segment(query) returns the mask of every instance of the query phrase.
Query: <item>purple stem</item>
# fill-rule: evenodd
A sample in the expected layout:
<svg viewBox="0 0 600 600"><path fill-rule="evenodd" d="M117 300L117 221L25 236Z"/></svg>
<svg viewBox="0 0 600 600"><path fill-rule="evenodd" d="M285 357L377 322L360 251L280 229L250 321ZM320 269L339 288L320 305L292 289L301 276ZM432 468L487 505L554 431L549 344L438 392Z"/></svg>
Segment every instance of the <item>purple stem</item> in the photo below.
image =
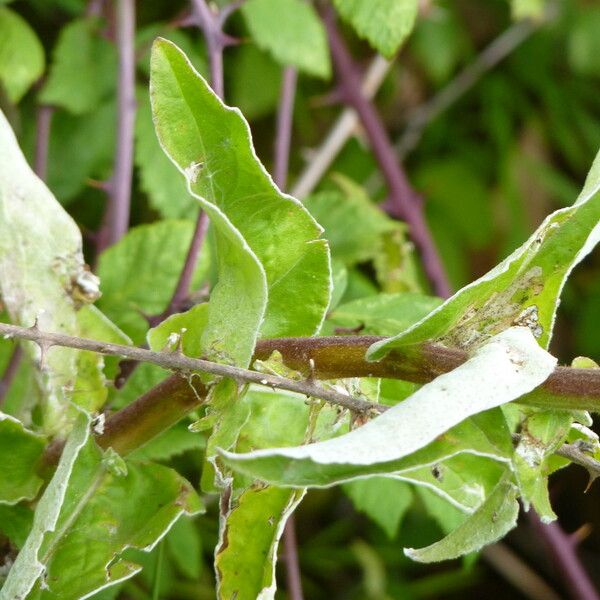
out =
<svg viewBox="0 0 600 600"><path fill-rule="evenodd" d="M293 116L293 111L297 82L297 71L294 67L288 66L283 69L283 75L279 105L277 117L277 124L275 144L274 179L277 186L283 191L286 187L287 183Z"/></svg>
<svg viewBox="0 0 600 600"><path fill-rule="evenodd" d="M54 111L53 107L46 105L40 105L37 109L37 116L36 125L37 131L35 149L34 166L34 170L40 179L46 180L47 174L47 166L49 142L52 116Z"/></svg>
<svg viewBox="0 0 600 600"><path fill-rule="evenodd" d="M135 0L117 0L117 43L119 58L118 85L118 99L117 140L113 175L110 185L110 192L104 224L98 238L98 253L120 240L127 231L129 224L131 197L131 189L133 170L134 130L136 106L135 91L135 50L134 46L135 26Z"/></svg>
<svg viewBox="0 0 600 600"><path fill-rule="evenodd" d="M226 38L222 32L222 26L219 16L212 11L204 0L192 0L193 15L197 24L203 31L209 57L212 88L219 97L223 99L223 50L227 44ZM204 241L209 222L206 212L200 211L197 218L195 228L181 273L171 300L162 315L155 319L155 324L163 320L172 314L179 311L189 295L189 291L194 272L198 261L200 251Z"/></svg>
<svg viewBox="0 0 600 600"><path fill-rule="evenodd" d="M356 110L370 143L373 153L386 180L390 197L390 205L394 216L403 220L409 225L410 235L421 255L424 270L429 279L436 294L445 298L451 294L451 289L439 256L427 226L422 209L422 199L412 188L404 172L397 161L392 143L374 106L362 93L359 75L336 25L335 14L331 5L324 8L324 20L328 34L331 53L339 79L342 92L347 103Z"/></svg>
<svg viewBox="0 0 600 600"><path fill-rule="evenodd" d="M297 71L294 67L288 66L284 68L277 116L274 165L274 181L283 192L287 184L289 159L293 119L293 113L297 82ZM284 558L286 566L287 588L290 600L303 600L297 541L295 530L295 519L293 513L288 519L283 533L284 549Z"/></svg>
<svg viewBox="0 0 600 600"><path fill-rule="evenodd" d="M528 513L530 522L536 532L542 540L554 564L567 586L569 595L576 600L600 600L599 596L577 556L574 545L570 537L564 532L556 522L544 524L532 509Z"/></svg>
<svg viewBox="0 0 600 600"><path fill-rule="evenodd" d="M17 372L21 362L22 356L22 348L17 344L10 358L7 366L0 380L0 407L3 405L4 399L9 388Z"/></svg>
<svg viewBox="0 0 600 600"><path fill-rule="evenodd" d="M290 515L286 524L284 531L284 554L286 565L287 589L290 600L303 600L303 593L301 581L301 575L299 565L298 548L296 534L294 515Z"/></svg>

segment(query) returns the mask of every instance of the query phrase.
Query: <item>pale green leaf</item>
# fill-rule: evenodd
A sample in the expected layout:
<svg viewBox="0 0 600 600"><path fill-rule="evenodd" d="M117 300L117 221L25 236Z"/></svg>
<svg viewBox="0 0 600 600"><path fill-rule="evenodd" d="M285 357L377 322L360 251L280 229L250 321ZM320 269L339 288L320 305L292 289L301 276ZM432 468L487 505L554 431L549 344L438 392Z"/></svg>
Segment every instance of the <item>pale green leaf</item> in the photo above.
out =
<svg viewBox="0 0 600 600"><path fill-rule="evenodd" d="M203 333L208 321L208 304L199 304L185 312L172 315L153 328L148 331L147 340L150 349L157 351L168 350L181 350L186 356L201 357L202 352L201 341Z"/></svg>
<svg viewBox="0 0 600 600"><path fill-rule="evenodd" d="M98 281L85 267L82 252L82 241L80 232L72 218L66 213L44 184L31 170L20 150L15 137L4 115L0 113L0 291L6 310L14 323L24 326L32 326L36 320L40 330L79 335L77 310L83 305L98 297ZM44 428L48 433L64 433L72 415L69 393L77 372L77 352L72 349L55 347L45 355L44 370L37 373L44 394L43 403ZM36 362L41 358L38 345L28 344L25 349ZM95 368L100 370L100 359Z"/></svg>
<svg viewBox="0 0 600 600"><path fill-rule="evenodd" d="M329 315L328 319L338 326L352 329L363 326L360 333L378 335L391 335L395 332L403 330L423 318L442 303L441 299L421 294L407 292L399 294L381 294L356 300L340 305Z"/></svg>
<svg viewBox="0 0 600 600"><path fill-rule="evenodd" d="M177 520L169 532L165 540L170 554L177 567L182 574L190 579L198 579L202 569L203 562L200 532L193 519L183 517Z"/></svg>
<svg viewBox="0 0 600 600"><path fill-rule="evenodd" d="M406 548L404 553L413 560L426 563L452 559L479 550L484 546L494 542L503 537L515 526L519 510L519 505L517 501L517 488L511 483L507 481L501 481L489 497L474 514L441 540L429 546L419 549Z"/></svg>
<svg viewBox="0 0 600 600"><path fill-rule="evenodd" d="M546 3L546 0L512 0L511 3L512 15L514 19L537 18L539 19L543 16Z"/></svg>
<svg viewBox="0 0 600 600"><path fill-rule="evenodd" d="M403 517L412 502L413 496L409 485L404 482L385 477L373 477L345 483L342 490L350 497L355 508L365 514L382 528L391 540L395 537Z"/></svg>
<svg viewBox="0 0 600 600"><path fill-rule="evenodd" d="M26 598L39 578L43 575L45 569L40 552L45 536L56 530L57 525L72 475L74 466L79 454L89 437L89 419L87 415L81 414L76 421L67 440L56 470L37 505L31 530L9 573L5 583L0 592L0 600L13 600L17 598Z"/></svg>
<svg viewBox="0 0 600 600"><path fill-rule="evenodd" d="M269 52L275 60L285 65L292 65L309 74L325 78L330 76L331 67L325 29L313 7L301 0L250 0L242 6L242 12L253 39L259 47Z"/></svg>
<svg viewBox="0 0 600 600"><path fill-rule="evenodd" d="M98 304L103 311L126 333L137 343L143 343L148 324L143 315L154 315L161 314L171 298L185 260L194 228L193 222L187 221L164 220L152 224L138 226L132 229L118 242L103 252L99 260L98 271L102 283L101 288L103 294ZM191 285L196 287L204 278L208 269L210 251L208 244L204 244L200 253L200 258Z"/></svg>
<svg viewBox="0 0 600 600"><path fill-rule="evenodd" d="M135 161L139 172L141 189L147 194L150 203L164 218L184 218L193 219L199 210L198 203L188 192L186 184L179 171L162 151L157 138L152 120L152 113L147 90L143 89L138 95L138 105L136 115L135 138Z"/></svg>
<svg viewBox="0 0 600 600"><path fill-rule="evenodd" d="M321 229L299 202L279 191L258 160L253 148L248 126L238 110L226 107L175 46L164 40L158 40L153 47L151 93L155 124L163 148L187 178L189 189L207 212L216 231L219 281L211 293L208 323L203 335L203 348L214 355L224 355L243 365L249 362L259 328L262 336L311 335L320 327L329 302L331 287L329 257L326 241L318 239ZM302 297L302 302L289 302L293 297Z"/></svg>
<svg viewBox="0 0 600 600"><path fill-rule="evenodd" d="M600 238L600 154L596 159L582 193L574 205L550 214L529 240L487 274L461 290L417 324L396 336L373 345L367 353L370 359L382 358L391 348L434 340L453 346L469 348L513 325L523 325L529 327L542 347L547 347L550 340L560 293L571 271L594 247Z"/></svg>
<svg viewBox="0 0 600 600"><path fill-rule="evenodd" d="M360 37L367 40L369 44L387 58L392 58L413 28L416 18L419 4L418 0L334 0L334 4L339 14L352 25Z"/></svg>
<svg viewBox="0 0 600 600"><path fill-rule="evenodd" d="M53 54L53 58L48 78L40 94L40 100L44 103L61 107L75 114L84 114L97 108L105 98L113 93L116 86L117 68L117 52L115 47L102 33L103 22L95 18L81 18L71 22L61 29Z"/></svg>
<svg viewBox="0 0 600 600"><path fill-rule="evenodd" d="M236 598L242 599L273 600L276 591L275 570L278 544L286 521L302 499L305 491L284 489L269 486L247 489L238 499L234 500L220 533L220 540L215 553L215 564L218 580L218 599L225 600Z"/></svg>
<svg viewBox="0 0 600 600"><path fill-rule="evenodd" d="M43 569L35 581L30 598L40 599L62 597L80 598L130 577L140 570L138 566L122 559L120 554L130 546L149 552L183 513L194 514L203 509L200 500L189 483L171 469L157 465L128 463L126 470L113 469L93 440L89 439L80 452L74 465L55 526L45 534L37 555Z"/></svg>
<svg viewBox="0 0 600 600"><path fill-rule="evenodd" d="M541 384L553 370L556 360L538 346L530 331L523 327L513 327L498 335L482 346L462 365L427 384L410 397L363 426L335 439L293 448L262 450L239 455L229 452L222 452L224 461L236 470L277 485L304 486L324 486L362 476L372 475L384 469L389 473L399 470L394 463L422 449L452 427L471 416L515 399Z"/></svg>
<svg viewBox="0 0 600 600"><path fill-rule="evenodd" d="M0 504L14 504L22 500L33 500L43 482L37 473L38 462L45 446L45 441L43 437L28 430L17 420L0 412L0 463L2 467L0 471Z"/></svg>
<svg viewBox="0 0 600 600"><path fill-rule="evenodd" d="M190 431L186 422L181 422L160 434L151 440L142 447L133 451L127 458L138 461L164 461L188 451L203 449L206 445L205 438L201 435Z"/></svg>
<svg viewBox="0 0 600 600"><path fill-rule="evenodd" d="M12 103L17 103L42 74L44 70L45 60L43 47L35 32L21 16L10 9L0 6L0 82Z"/></svg>

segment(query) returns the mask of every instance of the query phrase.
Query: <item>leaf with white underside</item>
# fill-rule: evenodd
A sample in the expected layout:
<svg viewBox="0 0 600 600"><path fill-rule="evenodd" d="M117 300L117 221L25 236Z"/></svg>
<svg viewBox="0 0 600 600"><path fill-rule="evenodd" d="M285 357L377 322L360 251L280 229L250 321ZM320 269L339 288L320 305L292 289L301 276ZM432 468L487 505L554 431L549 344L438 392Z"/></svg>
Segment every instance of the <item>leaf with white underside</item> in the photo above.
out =
<svg viewBox="0 0 600 600"><path fill-rule="evenodd" d="M31 170L4 115L0 112L0 295L12 321L21 326L32 326L36 320L40 329L78 336L80 331L77 312L80 306L96 299L99 293L97 279L86 270L83 259L81 234L74 220L69 216L44 184ZM73 414L69 407L70 398L67 390L72 388L77 372L77 352L72 349L55 347L46 353L44 371L37 374L44 394L42 408L45 432L64 435ZM36 362L40 359L40 351L37 345L25 344L26 350ZM101 360L97 358L96 370L101 370Z"/></svg>
<svg viewBox="0 0 600 600"><path fill-rule="evenodd" d="M330 76L331 67L326 35L324 27L312 5L301 0L248 0L242 7L242 12L251 35L258 47L269 52L277 62L296 67L300 70L312 75L325 78Z"/></svg>
<svg viewBox="0 0 600 600"><path fill-rule="evenodd" d="M552 371L557 360L539 347L530 331L522 327L513 327L496 336L478 349L469 360L454 370L438 377L411 396L360 428L338 438L298 447L263 450L237 455L230 452L222 452L224 461L236 470L277 485L294 486L325 486L363 476L381 473L384 468L389 473L399 470L394 463L423 448L449 429L473 415L511 401L530 391L542 383Z"/></svg>
<svg viewBox="0 0 600 600"><path fill-rule="evenodd" d="M76 421L67 441L56 470L37 505L31 530L9 573L5 583L0 592L0 600L12 600L26 597L45 570L39 554L46 534L55 530L65 498L75 462L79 454L89 437L89 419L87 415L81 414Z"/></svg>
<svg viewBox="0 0 600 600"><path fill-rule="evenodd" d="M0 504L15 504L22 500L33 500L43 482L37 473L37 466L45 445L45 440L42 436L26 429L21 422L10 416L0 412L0 465Z"/></svg>
<svg viewBox="0 0 600 600"><path fill-rule="evenodd" d="M319 238L322 230L297 200L280 192L254 153L248 125L238 110L224 105L177 47L169 41L158 39L153 46L150 89L155 126L163 149L186 177L189 190L207 212L216 231L218 282L211 293L208 322L203 334L203 349L215 356L223 356L242 366L248 365L259 331L265 337L313 334L319 329L328 306L331 292L329 255L326 242ZM289 302L294 297L302 297L302 302Z"/></svg>
<svg viewBox="0 0 600 600"><path fill-rule="evenodd" d="M122 559L121 554L129 547L150 551L183 513L194 514L202 511L202 505L191 485L172 469L151 463L124 462L112 451L103 453L90 436L79 451L70 471L65 492L58 505L59 512L52 527L47 527L41 536L36 537L36 570L17 570L18 558L15 564L15 581L25 578L30 589L27 598L39 600L61 597L82 598L132 576L140 570L139 566ZM39 505L45 501L45 493ZM35 520L40 510L38 505Z"/></svg>
<svg viewBox="0 0 600 600"><path fill-rule="evenodd" d="M561 209L549 215L529 240L487 274L459 291L442 305L416 324L396 336L372 345L366 356L373 360L381 359L392 348L435 340L451 346L469 348L513 325L523 325L530 328L543 348L547 348L550 340L559 298L565 282L571 271L594 247L600 239L600 153L595 160L582 192L573 206Z"/></svg>
<svg viewBox="0 0 600 600"><path fill-rule="evenodd" d="M363 0L334 0L334 4L341 17L352 25L359 37L367 40L369 44L387 58L392 58L413 28L418 10L418 0L371 0L367 3Z"/></svg>
<svg viewBox="0 0 600 600"><path fill-rule="evenodd" d="M406 548L405 555L418 562L428 563L457 558L465 554L479 550L484 546L504 537L515 526L519 510L519 505L517 501L517 488L511 482L502 480L487 499L472 516L461 524L444 538L424 548L418 549Z"/></svg>

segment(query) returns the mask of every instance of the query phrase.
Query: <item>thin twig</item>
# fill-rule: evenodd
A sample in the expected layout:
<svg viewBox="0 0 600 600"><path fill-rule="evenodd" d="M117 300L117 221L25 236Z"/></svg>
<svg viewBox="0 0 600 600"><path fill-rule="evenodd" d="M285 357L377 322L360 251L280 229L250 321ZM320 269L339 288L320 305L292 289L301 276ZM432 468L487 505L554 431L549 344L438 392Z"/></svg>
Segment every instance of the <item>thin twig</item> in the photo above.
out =
<svg viewBox="0 0 600 600"><path fill-rule="evenodd" d="M563 532L556 522L544 524L533 510L529 510L528 514L531 525L545 545L554 565L565 582L568 593L575 600L600 600L600 597L596 591L587 573L580 562L569 536Z"/></svg>
<svg viewBox="0 0 600 600"><path fill-rule="evenodd" d="M134 130L136 106L135 91L135 51L134 47L135 27L135 0L118 0L116 15L117 43L119 60L117 100L118 113L117 122L117 136L113 175L110 182L108 204L103 225L98 238L98 253L120 240L127 231L129 225L133 168Z"/></svg>
<svg viewBox="0 0 600 600"><path fill-rule="evenodd" d="M500 574L526 597L532 600L561 600L559 595L534 571L512 550L505 544L499 542L484 548L481 552L483 558Z"/></svg>
<svg viewBox="0 0 600 600"><path fill-rule="evenodd" d="M290 148L293 119L293 111L297 80L297 71L294 67L288 66L284 68L281 89L277 119L275 146L274 175L274 181L281 190L285 189L287 184Z"/></svg>
<svg viewBox="0 0 600 600"><path fill-rule="evenodd" d="M37 107L36 130L35 156L34 161L34 171L41 180L46 180L47 176L48 153L51 123L52 118L54 111L53 107L46 105L41 105Z"/></svg>
<svg viewBox="0 0 600 600"><path fill-rule="evenodd" d="M178 352L158 352L136 347L110 343L56 333L42 332L35 326L27 328L0 322L0 334L7 338L17 338L35 342L46 350L53 346L60 346L95 352L105 355L112 355L127 359L155 364L165 369L191 373L197 371L234 379L240 382L251 383L294 392L310 397L319 398L326 401L360 413L383 412L387 407L369 402L323 387L309 379L302 381L289 379L282 377L186 356Z"/></svg>
<svg viewBox="0 0 600 600"><path fill-rule="evenodd" d="M274 171L274 181L283 192L287 186L289 158L292 130L294 105L297 82L297 70L293 67L287 66L284 70L278 109L275 144ZM303 594L299 561L297 541L295 531L295 517L292 513L288 518L283 533L284 553L287 581L287 590L291 600L303 600Z"/></svg>
<svg viewBox="0 0 600 600"><path fill-rule="evenodd" d="M421 199L411 186L396 158L393 147L383 124L373 105L361 92L359 78L355 66L336 25L336 18L332 6L327 6L324 11L324 19L329 39L330 49L345 99L357 112L371 146L374 155L388 186L390 211L394 216L403 220L408 224L410 236L421 255L424 270L431 283L435 293L442 297L449 297L451 290L447 277L424 218Z"/></svg>
<svg viewBox="0 0 600 600"><path fill-rule="evenodd" d="M600 462L587 454L576 444L564 444L554 452L556 454L567 459L574 463L578 464L587 470L590 478L589 480L588 487L600 476Z"/></svg>
<svg viewBox="0 0 600 600"><path fill-rule="evenodd" d="M299 564L298 549L294 516L293 513L288 519L284 531L284 553L286 566L287 584L287 589L290 600L303 600L304 596L303 594Z"/></svg>
<svg viewBox="0 0 600 600"><path fill-rule="evenodd" d="M316 152L311 153L310 160L298 178L291 191L292 196L301 199L311 193L358 126L359 118L354 108L346 107L330 130L319 148ZM391 63L378 54L372 61L362 81L361 90L366 99L372 99L384 80L389 70Z"/></svg>
<svg viewBox="0 0 600 600"><path fill-rule="evenodd" d="M454 103L468 91L487 73L511 53L522 43L548 21L546 19L520 21L512 25L489 44L480 54L443 88L429 100L409 113L404 131L395 143L395 149L400 159L404 159L414 148L420 140L426 126Z"/></svg>

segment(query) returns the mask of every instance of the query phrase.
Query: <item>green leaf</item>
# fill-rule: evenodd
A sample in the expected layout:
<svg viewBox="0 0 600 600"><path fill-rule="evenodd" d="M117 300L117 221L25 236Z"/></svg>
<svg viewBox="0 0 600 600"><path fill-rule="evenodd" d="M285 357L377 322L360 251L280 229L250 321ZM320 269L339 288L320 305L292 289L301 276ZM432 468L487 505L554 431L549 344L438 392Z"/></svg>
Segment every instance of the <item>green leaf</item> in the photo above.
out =
<svg viewBox="0 0 600 600"><path fill-rule="evenodd" d="M288 517L298 505L304 494L303 490L289 490L269 486L262 488L249 488L233 503L220 533L220 540L215 553L215 564L218 581L218 596L219 600L262 598L266 600L274 598L276 588L275 571L278 544Z"/></svg>
<svg viewBox="0 0 600 600"><path fill-rule="evenodd" d="M28 430L18 420L0 412L0 463L3 467L0 471L0 504L15 504L22 500L33 500L43 482L37 473L38 462L45 446L45 441L43 437Z"/></svg>
<svg viewBox="0 0 600 600"><path fill-rule="evenodd" d="M157 436L140 448L134 451L128 456L131 460L142 461L164 461L188 451L203 449L206 445L205 438L201 435L190 431L187 423L181 422L162 433Z"/></svg>
<svg viewBox="0 0 600 600"><path fill-rule="evenodd" d="M578 10L571 26L568 32L568 51L569 61L573 69L578 73L585 76L598 76L600 73L600 41L597 34L598 28L600 25L600 7L592 5L582 5Z"/></svg>
<svg viewBox="0 0 600 600"><path fill-rule="evenodd" d="M418 10L418 0L371 0L367 3L363 0L334 0L334 4L341 17L350 23L362 39L366 39L370 44L374 48L387 58L391 59L398 50L413 28Z"/></svg>
<svg viewBox="0 0 600 600"><path fill-rule="evenodd" d="M147 194L150 204L165 218L184 218L193 219L199 210L198 203L189 193L184 180L175 166L161 150L154 128L150 103L147 92L144 88L143 93L138 93L138 106L136 114L135 139L135 161L139 172L141 189Z"/></svg>
<svg viewBox="0 0 600 600"><path fill-rule="evenodd" d="M186 176L190 190L207 212L216 231L219 280L211 294L208 325L203 335L203 347L214 354L224 354L241 366L249 363L259 328L262 336L310 335L319 329L329 302L331 287L329 257L326 241L318 239L321 229L299 202L279 191L258 160L252 145L248 126L238 110L225 107L174 44L159 39L153 48L151 94L157 132L163 148ZM268 284L268 305L264 314L267 292L264 282ZM289 302L293 297L302 297L302 302Z"/></svg>
<svg viewBox="0 0 600 600"><path fill-rule="evenodd" d="M33 511L28 507L21 505L8 505L0 504L0 533L4 534L19 550L23 546L31 529L33 521Z"/></svg>
<svg viewBox="0 0 600 600"><path fill-rule="evenodd" d="M77 309L98 297L98 281L84 265L81 235L74 221L63 209L40 179L34 175L22 154L12 131L4 115L0 115L0 248L0 290L6 310L14 323L24 326L32 326L36 320L40 330L79 335ZM44 428L47 433L65 435L67 426L73 415L69 392L77 375L77 352L72 349L55 347L44 356L44 369L38 372L39 385L44 392L43 404ZM37 363L41 357L39 346L27 343L26 350ZM101 361L97 359L96 370L101 371Z"/></svg>
<svg viewBox="0 0 600 600"><path fill-rule="evenodd" d="M382 357L392 348L434 339L447 345L469 348L513 325L524 325L530 328L542 347L547 347L550 340L560 293L571 271L594 247L600 238L600 155L597 156L581 194L573 206L559 210L549 215L529 240L487 274L461 290L417 324L396 336L373 345L367 353L368 357L375 360Z"/></svg>
<svg viewBox="0 0 600 600"><path fill-rule="evenodd" d="M116 244L107 249L100 257L98 271L102 283L101 288L103 294L98 304L103 311L125 332L137 343L143 343L148 326L144 315L156 315L162 313L171 298L181 272L194 229L194 224L190 221L163 220L152 224L138 226L132 229ZM209 261L209 244L204 244L200 254L200 258L192 282L192 287L198 286L206 274Z"/></svg>
<svg viewBox="0 0 600 600"><path fill-rule="evenodd" d="M35 32L21 16L10 9L0 6L0 81L12 103L17 103L42 74L44 70L45 60L43 47Z"/></svg>
<svg viewBox="0 0 600 600"><path fill-rule="evenodd" d="M208 303L197 305L185 312L172 315L150 330L147 335L147 341L150 349L156 351L180 349L186 356L200 357L202 353L201 338L208 322Z"/></svg>
<svg viewBox="0 0 600 600"><path fill-rule="evenodd" d="M291 65L311 75L324 78L330 78L331 68L326 34L320 19L311 5L300 0L249 0L241 8L251 35L257 45L271 54L275 60L284 65Z"/></svg>
<svg viewBox="0 0 600 600"><path fill-rule="evenodd" d="M74 467L79 454L89 437L89 419L87 415L81 414L75 422L60 458L57 468L36 507L31 530L9 573L4 585L0 591L0 600L12 600L16 598L26 598L38 579L43 575L45 567L41 560L40 549L47 534L55 531L60 515Z"/></svg>
<svg viewBox="0 0 600 600"><path fill-rule="evenodd" d="M543 16L546 3L546 0L511 0L512 17L517 20L528 18L540 18Z"/></svg>
<svg viewBox="0 0 600 600"><path fill-rule="evenodd" d="M429 546L419 549L406 548L404 553L413 560L426 563L452 559L479 550L484 546L494 542L501 538L516 525L519 508L517 500L517 488L511 483L507 481L501 481L489 497L474 514L441 540Z"/></svg>
<svg viewBox="0 0 600 600"><path fill-rule="evenodd" d="M413 496L409 485L404 482L385 477L372 477L346 483L343 487L344 492L350 497L355 508L365 514L382 528L391 540L395 537L403 517L412 502Z"/></svg>
<svg viewBox="0 0 600 600"><path fill-rule="evenodd" d="M177 520L169 532L165 540L170 554L180 572L189 579L198 579L201 573L203 563L202 554L202 546L198 528L192 519L183 517Z"/></svg>
<svg viewBox="0 0 600 600"><path fill-rule="evenodd" d="M277 485L296 486L324 486L384 471L388 473L398 470L397 461L423 448L449 429L471 416L515 399L541 384L553 370L556 360L537 345L531 331L522 327L514 327L500 334L481 347L463 365L425 385L413 395L360 428L335 439L293 448L262 450L239 455L222 451L223 461L236 470ZM488 385L491 378L498 383L493 386Z"/></svg>
<svg viewBox="0 0 600 600"><path fill-rule="evenodd" d="M363 298L338 306L329 316L329 320L339 327L354 328L362 326L361 333L377 335L393 335L393 332L404 330L424 317L441 304L442 300L438 298L415 293L404 293L400 294L380 294L376 296Z"/></svg>
<svg viewBox="0 0 600 600"><path fill-rule="evenodd" d="M39 548L38 558L44 570L35 580L32 592L34 598L76 597L80 598L130 577L139 571L139 567L122 559L120 555L127 547L135 547L149 552L183 513L194 514L203 509L200 500L189 483L171 469L157 465L128 463L126 471L113 469L109 460L90 438L77 456L55 527L46 533Z"/></svg>
<svg viewBox="0 0 600 600"><path fill-rule="evenodd" d="M84 114L97 108L105 98L113 94L116 87L117 69L117 49L102 34L103 22L96 18L81 18L73 21L62 28L54 50L52 63L47 81L40 94L41 102L63 108L74 114Z"/></svg>

